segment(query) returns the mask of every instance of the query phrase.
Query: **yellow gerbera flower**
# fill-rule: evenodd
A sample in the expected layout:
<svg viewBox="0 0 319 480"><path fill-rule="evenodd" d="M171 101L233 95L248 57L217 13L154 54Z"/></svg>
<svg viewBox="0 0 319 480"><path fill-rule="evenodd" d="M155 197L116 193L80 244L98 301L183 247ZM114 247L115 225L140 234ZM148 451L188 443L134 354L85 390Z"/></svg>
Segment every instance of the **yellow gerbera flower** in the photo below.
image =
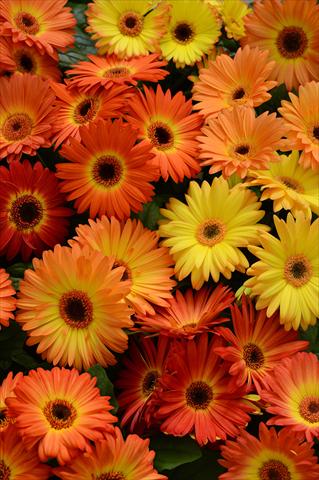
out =
<svg viewBox="0 0 319 480"><path fill-rule="evenodd" d="M254 177L245 184L250 186L261 185L262 192L261 201L269 199L273 200L273 208L274 212L284 209L290 210L294 217L298 211L304 212L306 216L311 217L311 211L319 216L319 172L314 172L310 169L306 169L298 164L299 158L299 151L293 151L290 156L280 155L280 163L269 163L269 170L249 171L249 177Z"/></svg>
<svg viewBox="0 0 319 480"><path fill-rule="evenodd" d="M233 38L237 40L241 39L245 35L244 18L245 16L252 11L248 6L243 0L206 0L206 4L207 3L215 7L223 22L228 38Z"/></svg>
<svg viewBox="0 0 319 480"><path fill-rule="evenodd" d="M174 198L170 199L167 209L161 209L161 214L167 219L160 221L159 235L168 238L162 242L164 246L170 247L170 251L176 263L175 271L180 281L190 274L193 288L198 289L212 276L214 281L218 283L221 273L229 280L233 271L238 270L244 272L249 264L244 254L238 248L258 244L260 233L268 230L268 226L256 224L264 216L264 212L259 210L260 205L255 194L239 185L231 189L224 178L214 178L212 185L205 181L199 186L194 180L190 184L189 192L186 196L187 205Z"/></svg>
<svg viewBox="0 0 319 480"><path fill-rule="evenodd" d="M284 325L286 330L293 329L297 330L300 325L305 330L316 323L316 317L319 317L319 246L318 242L319 234L319 218L311 224L309 219L299 212L295 220L289 212L286 223L275 216L274 221L279 239L267 233L262 234L260 241L263 247L252 246L248 248L259 260L248 269L247 274L254 277L246 281L244 285L252 289L252 295L258 295L256 305L257 310L267 307L267 316L270 317L276 310L280 308L280 323Z"/></svg>
<svg viewBox="0 0 319 480"><path fill-rule="evenodd" d="M193 65L202 58L203 55L209 53L212 49L220 33L218 22L213 9L208 5L199 0L170 0L171 12L171 18L168 31L161 41L160 44L163 56L168 60L173 60L178 68L187 65Z"/></svg>

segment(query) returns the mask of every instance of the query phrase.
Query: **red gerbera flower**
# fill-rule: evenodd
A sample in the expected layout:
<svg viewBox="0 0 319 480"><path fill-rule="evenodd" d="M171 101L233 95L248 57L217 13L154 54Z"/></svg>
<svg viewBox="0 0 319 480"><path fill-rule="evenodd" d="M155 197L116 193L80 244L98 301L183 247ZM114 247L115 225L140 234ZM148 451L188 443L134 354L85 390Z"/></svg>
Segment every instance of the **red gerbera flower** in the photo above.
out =
<svg viewBox="0 0 319 480"><path fill-rule="evenodd" d="M21 162L12 162L8 168L0 166L0 255L5 255L10 260L20 253L23 261L27 261L32 253L38 255L44 250L62 241L68 234L68 222L66 218L72 214L72 210L63 206L65 198L59 190L59 185L54 173L45 168L38 162L32 167L29 161L25 160Z"/></svg>
<svg viewBox="0 0 319 480"><path fill-rule="evenodd" d="M0 325L9 326L9 319L14 319L14 314L12 313L16 307L16 299L12 296L14 296L16 292L12 285L9 274L4 269L0 268Z"/></svg>

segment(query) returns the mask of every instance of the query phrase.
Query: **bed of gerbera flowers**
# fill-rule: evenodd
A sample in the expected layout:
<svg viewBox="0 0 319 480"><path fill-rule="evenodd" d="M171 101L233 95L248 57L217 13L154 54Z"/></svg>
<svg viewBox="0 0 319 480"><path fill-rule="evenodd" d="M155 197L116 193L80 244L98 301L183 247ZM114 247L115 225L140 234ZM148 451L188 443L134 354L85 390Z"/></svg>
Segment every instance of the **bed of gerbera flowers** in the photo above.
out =
<svg viewBox="0 0 319 480"><path fill-rule="evenodd" d="M319 480L319 474L319 93L319 3L313 0L0 0L0 480Z"/></svg>

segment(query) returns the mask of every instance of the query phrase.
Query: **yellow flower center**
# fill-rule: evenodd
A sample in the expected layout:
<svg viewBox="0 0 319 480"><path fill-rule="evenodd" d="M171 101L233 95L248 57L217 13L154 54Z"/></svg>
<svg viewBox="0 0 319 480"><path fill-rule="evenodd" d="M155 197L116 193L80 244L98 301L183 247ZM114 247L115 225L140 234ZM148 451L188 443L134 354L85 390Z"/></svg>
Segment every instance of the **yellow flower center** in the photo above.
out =
<svg viewBox="0 0 319 480"><path fill-rule="evenodd" d="M263 366L265 362L264 355L261 349L256 345L252 343L249 343L244 346L243 351L243 358L246 363L247 367L253 370L259 370Z"/></svg>
<svg viewBox="0 0 319 480"><path fill-rule="evenodd" d="M305 191L298 181L290 177L284 176L278 176L277 179L287 187L297 192L302 193Z"/></svg>
<svg viewBox="0 0 319 480"><path fill-rule="evenodd" d="M16 113L9 116L4 123L2 129L2 135L7 141L14 142L21 140L31 134L33 123L31 119L27 114L23 113Z"/></svg>
<svg viewBox="0 0 319 480"><path fill-rule="evenodd" d="M24 73L34 73L36 70L36 65L30 53L25 50L25 49L22 48L17 50L13 53L13 57L16 63L16 67L19 72Z"/></svg>
<svg viewBox="0 0 319 480"><path fill-rule="evenodd" d="M143 28L144 20L143 16L134 12L127 12L122 14L119 20L119 29L122 34L126 36L134 37L138 36L141 32Z"/></svg>
<svg viewBox="0 0 319 480"><path fill-rule="evenodd" d="M26 231L31 229L35 227L39 224L43 217L43 207L38 199L34 195L29 194L22 195L12 202L9 212L9 218L12 223L14 223L15 227L18 231Z"/></svg>
<svg viewBox="0 0 319 480"><path fill-rule="evenodd" d="M292 478L288 468L285 464L278 460L269 460L263 464L263 465L259 470L259 480L291 480Z"/></svg>
<svg viewBox="0 0 319 480"><path fill-rule="evenodd" d="M48 402L44 407L43 412L48 421L53 429L58 430L65 429L71 427L74 421L77 416L77 412L72 404L64 400L60 399L56 399Z"/></svg>
<svg viewBox="0 0 319 480"><path fill-rule="evenodd" d="M121 180L123 172L123 168L121 163L118 158L112 155L105 155L97 159L94 164L92 170L92 174L94 181L105 188L109 188L116 184Z"/></svg>
<svg viewBox="0 0 319 480"><path fill-rule="evenodd" d="M279 51L282 56L288 59L293 59L302 56L306 49L308 44L308 40L306 35L303 29L299 27L295 26L291 26L287 27L284 27L277 37L276 44Z"/></svg>
<svg viewBox="0 0 319 480"><path fill-rule="evenodd" d="M205 222L199 226L197 233L197 238L200 243L204 245L211 246L221 242L224 238L226 232L226 228L224 224L218 220L213 219Z"/></svg>
<svg viewBox="0 0 319 480"><path fill-rule="evenodd" d="M99 102L97 98L95 97L90 97L92 98L87 98L79 103L75 108L73 117L74 117L75 122L79 124L84 124L93 120L94 120L98 112L99 108Z"/></svg>
<svg viewBox="0 0 319 480"><path fill-rule="evenodd" d="M18 28L28 34L33 35L39 32L40 27L38 22L34 16L29 13L25 12L20 12L15 16L14 20Z"/></svg>
<svg viewBox="0 0 319 480"><path fill-rule="evenodd" d="M175 27L172 32L173 36L178 43L183 44L187 44L191 42L193 38L195 33L193 28L191 24L184 22L179 22Z"/></svg>
<svg viewBox="0 0 319 480"><path fill-rule="evenodd" d="M120 78L129 76L131 72L130 71L127 67L123 67L120 66L116 67L115 67L107 69L104 73L103 76L107 78Z"/></svg>
<svg viewBox="0 0 319 480"><path fill-rule="evenodd" d="M295 255L288 258L285 265L284 271L284 275L287 281L292 285L296 287L300 287L304 285L308 282L312 275L312 269L311 265L309 261L304 254L299 255Z"/></svg>
<svg viewBox="0 0 319 480"><path fill-rule="evenodd" d="M65 293L61 296L59 303L59 308L60 314L63 319L65 323L74 328L86 328L90 324L93 319L93 305L90 299L86 293L81 291L76 290L72 290Z"/></svg>
<svg viewBox="0 0 319 480"><path fill-rule="evenodd" d="M123 473L119 472L108 472L97 476L96 479L97 480L125 480L126 478Z"/></svg>
<svg viewBox="0 0 319 480"><path fill-rule="evenodd" d="M154 370L150 370L152 371L147 372L143 380L142 386L142 390L144 397L147 397L155 390L159 376L159 375L158 371Z"/></svg>
<svg viewBox="0 0 319 480"><path fill-rule="evenodd" d="M203 410L207 409L211 402L213 398L213 393L212 389L206 382L200 381L195 381L188 387L185 394L186 398L186 404L192 408L196 410Z"/></svg>
<svg viewBox="0 0 319 480"><path fill-rule="evenodd" d="M3 480L10 480L11 471L9 467L5 464L3 460L0 460L0 479Z"/></svg>
<svg viewBox="0 0 319 480"><path fill-rule="evenodd" d="M155 147L160 150L165 150L169 149L173 146L174 142L174 136L173 132L170 127L166 124L160 121L156 121L149 126L147 130L147 134L149 139L153 145Z"/></svg>
<svg viewBox="0 0 319 480"><path fill-rule="evenodd" d="M319 422L319 397L311 396L304 398L299 405L299 412L302 418L306 420L311 424Z"/></svg>

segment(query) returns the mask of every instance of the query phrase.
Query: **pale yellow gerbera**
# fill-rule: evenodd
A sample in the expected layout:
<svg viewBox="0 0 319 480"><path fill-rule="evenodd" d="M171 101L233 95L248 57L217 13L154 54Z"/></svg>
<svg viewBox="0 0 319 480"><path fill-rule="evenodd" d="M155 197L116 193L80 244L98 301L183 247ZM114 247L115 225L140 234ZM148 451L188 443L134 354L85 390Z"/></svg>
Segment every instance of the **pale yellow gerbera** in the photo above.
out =
<svg viewBox="0 0 319 480"><path fill-rule="evenodd" d="M245 34L244 19L245 16L252 11L248 6L243 0L206 0L206 4L207 3L215 7L223 22L228 38L233 38L237 40L241 39Z"/></svg>

